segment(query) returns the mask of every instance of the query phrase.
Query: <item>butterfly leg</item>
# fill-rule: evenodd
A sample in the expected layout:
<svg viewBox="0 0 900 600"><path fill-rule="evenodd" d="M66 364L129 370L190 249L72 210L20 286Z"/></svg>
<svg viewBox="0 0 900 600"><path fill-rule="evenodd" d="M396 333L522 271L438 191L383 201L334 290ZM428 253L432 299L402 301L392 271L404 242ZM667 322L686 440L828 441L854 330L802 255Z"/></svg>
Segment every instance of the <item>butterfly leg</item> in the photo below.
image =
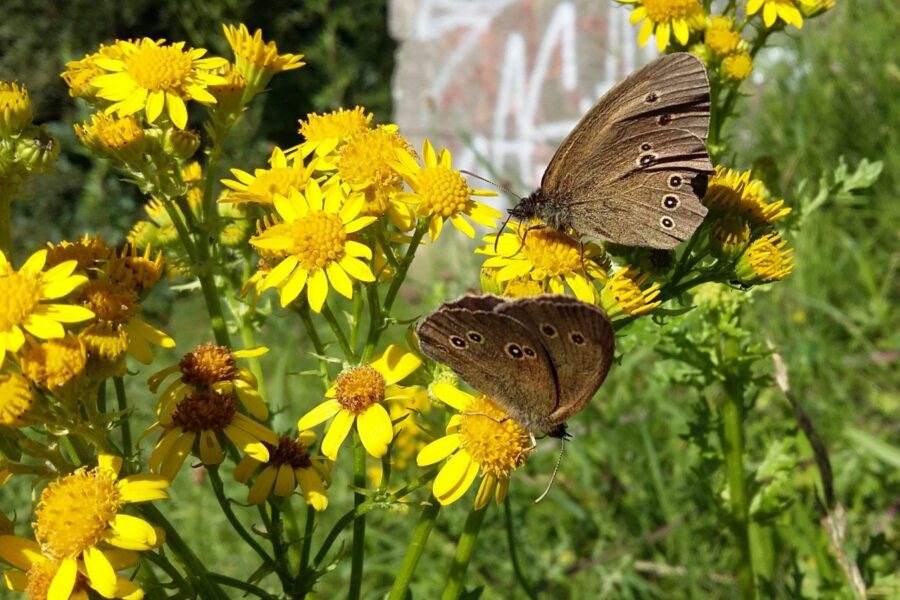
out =
<svg viewBox="0 0 900 600"><path fill-rule="evenodd" d="M532 225L526 228L524 235L522 236L521 243L519 247L515 253L510 256L515 256L521 251L525 244L526 239L529 232L533 230L539 230L548 227L548 224L543 223L536 225Z"/></svg>
<svg viewBox="0 0 900 600"><path fill-rule="evenodd" d="M515 462L517 464L519 463L519 459L529 454L537 448L537 444L536 439L533 433L529 431L528 433L530 442L530 446L522 450L517 454Z"/></svg>

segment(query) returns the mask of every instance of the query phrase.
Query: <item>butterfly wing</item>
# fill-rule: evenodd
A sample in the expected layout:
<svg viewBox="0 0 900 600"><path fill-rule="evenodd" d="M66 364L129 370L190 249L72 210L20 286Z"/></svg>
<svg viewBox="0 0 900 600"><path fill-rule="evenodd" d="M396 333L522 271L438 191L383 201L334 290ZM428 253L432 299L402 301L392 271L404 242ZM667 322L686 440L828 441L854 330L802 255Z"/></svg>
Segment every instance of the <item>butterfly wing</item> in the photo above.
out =
<svg viewBox="0 0 900 600"><path fill-rule="evenodd" d="M629 76L603 97L583 118L562 144L551 161L542 179L541 194L563 204L569 211L569 223L580 234L593 235L616 243L657 248L672 248L692 234L707 213L700 201L712 168L705 146L708 129L710 104L708 79L702 63L690 54L679 53L661 57Z"/></svg>
<svg viewBox="0 0 900 600"><path fill-rule="evenodd" d="M610 321L602 310L592 305L567 296L555 295L546 295L519 299L499 305L496 309L498 313L511 316L531 330L537 332L551 359L559 381L559 400L554 408L539 425L538 430L550 431L578 412L589 402L608 374L613 360L615 335Z"/></svg>
<svg viewBox="0 0 900 600"><path fill-rule="evenodd" d="M494 400L516 421L529 430L542 430L535 425L543 415L548 415L557 405L557 377L552 363L537 334L510 315L495 312L494 308L504 302L494 296L468 296L458 301L442 305L422 321L417 328L421 351L432 359L447 365L472 387Z"/></svg>

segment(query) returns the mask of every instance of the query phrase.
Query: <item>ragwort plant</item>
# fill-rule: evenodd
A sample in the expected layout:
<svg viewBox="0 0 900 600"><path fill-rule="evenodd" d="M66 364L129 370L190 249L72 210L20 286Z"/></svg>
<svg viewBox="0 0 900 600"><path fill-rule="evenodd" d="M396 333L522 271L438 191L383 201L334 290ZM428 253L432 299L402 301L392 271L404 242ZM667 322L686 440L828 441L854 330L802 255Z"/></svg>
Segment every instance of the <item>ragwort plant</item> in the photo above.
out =
<svg viewBox="0 0 900 600"><path fill-rule="evenodd" d="M274 75L303 67L301 54L279 54L275 45L241 25L224 27L234 60L207 56L205 50L155 39L119 40L67 65L62 75L72 94L97 111L74 129L81 144L145 193L147 218L134 224L122 249L92 235L39 248L21 263L11 256L10 209L29 177L51 168L59 143L32 122L27 90L21 84L0 82L0 450L0 481L25 481L37 491L30 529L0 514L0 558L10 565L6 585L33 598L138 597L304 597L344 559L350 562L348 597L364 596L367 515L375 509L407 521L410 507L420 512L388 597L406 598L424 549L444 507L464 500L472 506L444 578L443 598L461 597L481 526L494 503L506 503L512 476L533 452L528 433L478 390L463 390L449 371L421 357L396 304L418 251L451 235L477 236L475 225L494 229L501 214L478 199L495 193L470 187L445 149L412 146L392 124L376 125L362 106L300 118L298 144L273 150L262 168L222 170L222 149L243 112ZM546 293L569 294L603 307L623 337L638 318L664 325L659 352L686 366L680 378L705 394L688 437L704 450L709 493L737 551L735 586L743 598L754 598L770 585L771 570L760 564L754 529L784 513L794 494L788 475L799 459L796 441L778 442L756 468L749 468L743 430L760 389L770 386L770 350L741 316L741 308L758 290L789 275L795 268L786 236L796 213L750 173L721 164L708 184L706 221L683 247L673 253L577 242L555 231L514 223L483 237L481 283L485 291L513 297ZM720 14L697 0L629 0L642 45L653 35L660 51L691 50L707 63L713 95L709 153L719 163L731 152L722 126L735 111L754 58L775 31L799 25L831 7L826 0L752 0L745 6L730 2ZM214 571L153 502L167 499L170 483L188 468L206 470L211 492L244 549L245 574L238 578ZM178 363L155 369L139 399L126 397L127 357L151 366L155 348L174 348L178 341L141 317L141 302L163 281L201 292L212 340L186 352ZM315 372L295 375L287 405L277 409L297 422L290 430L275 430L260 361L267 348L255 341L263 322L303 329L318 365ZM850 589L864 594L864 583L841 549L839 523L827 530ZM134 431L134 406L156 398L155 420L145 431ZM823 470L824 516L831 519L836 505ZM317 527L317 513L343 510L330 528ZM261 527L248 529L239 516L255 510ZM340 460L352 464L352 481L332 467ZM517 566L523 593L534 595ZM352 489L352 504L335 490ZM202 114L202 133L190 125ZM296 504L307 507L301 525Z"/></svg>

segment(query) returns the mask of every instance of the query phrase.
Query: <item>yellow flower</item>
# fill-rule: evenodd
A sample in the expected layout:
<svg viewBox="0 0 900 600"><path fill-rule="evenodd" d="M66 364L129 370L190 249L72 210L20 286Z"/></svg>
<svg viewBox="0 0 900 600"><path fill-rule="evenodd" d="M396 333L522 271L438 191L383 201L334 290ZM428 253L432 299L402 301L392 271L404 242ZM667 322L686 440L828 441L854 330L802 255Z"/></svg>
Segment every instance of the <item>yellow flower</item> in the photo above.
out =
<svg viewBox="0 0 900 600"><path fill-rule="evenodd" d="M109 361L119 361L126 352L143 364L150 364L153 359L152 345L164 348L175 348L175 340L136 315L140 309L139 297L136 291L120 284L95 279L79 290L78 299L96 314L96 321L82 331L81 335L91 352Z"/></svg>
<svg viewBox="0 0 900 600"><path fill-rule="evenodd" d="M322 442L322 453L331 460L336 460L339 449L355 423L362 443L368 453L377 459L385 455L393 438L393 424L382 402L409 398L414 390L396 385L421 365L421 360L401 347L392 344L379 356L366 365L354 367L341 373L326 394L327 399L298 420L298 429L302 431L310 429L334 417Z"/></svg>
<svg viewBox="0 0 900 600"><path fill-rule="evenodd" d="M94 270L98 264L106 264L115 254L115 250L105 242L101 237L85 235L74 242L65 240L55 244L51 243L46 244L48 252L46 262L47 266L55 266L67 261L76 261L77 265L76 272L82 274Z"/></svg>
<svg viewBox="0 0 900 600"><path fill-rule="evenodd" d="M360 196L346 198L340 186L330 186L324 192L314 180L310 180L303 193L291 189L288 196L275 196L274 207L284 222L271 225L250 240L251 245L260 250L273 254L277 264L269 272L262 285L263 289L279 287L281 305L286 306L300 295L306 286L309 305L314 311L320 312L327 297L329 285L346 298L353 298L353 279L370 283L376 279L367 264L360 259L372 259L372 252L369 247L351 238L352 234L374 222L376 217L358 217L363 201Z"/></svg>
<svg viewBox="0 0 900 600"><path fill-rule="evenodd" d="M276 146L269 160L271 167L267 169L255 169L253 174L234 168L230 172L235 176L236 180L223 179L222 183L232 191L219 202L238 203L253 203L265 205L272 205L276 196L288 196L291 191L302 191L310 180L314 169L314 165L304 166L302 161L296 159L289 161L284 152Z"/></svg>
<svg viewBox="0 0 900 600"><path fill-rule="evenodd" d="M219 465L225 457L222 445L223 437L229 440L244 453L262 462L269 461L269 451L266 445L274 446L278 445L278 436L265 426L237 411L238 399L236 391L218 391L212 388L202 389L190 388L188 392L168 407L167 411L160 413L159 420L148 428L148 432L160 427L163 431L151 454L149 463L151 471L173 480L188 454L196 453L204 465Z"/></svg>
<svg viewBox="0 0 900 600"><path fill-rule="evenodd" d="M36 384L46 389L54 390L74 380L84 372L87 362L87 353L83 340L71 334L65 338L50 340L43 343L33 343L23 351L19 359L19 364L23 375Z"/></svg>
<svg viewBox="0 0 900 600"><path fill-rule="evenodd" d="M763 19L766 27L772 27L779 18L787 24L792 25L799 29L802 28L803 17L797 2L804 7L814 7L817 0L748 0L747 7L747 15L755 15L761 8L763 12Z"/></svg>
<svg viewBox="0 0 900 600"><path fill-rule="evenodd" d="M717 256L732 261L743 253L750 241L752 231L746 221L737 216L725 216L715 220L710 229L710 240L712 251Z"/></svg>
<svg viewBox="0 0 900 600"><path fill-rule="evenodd" d="M737 52L724 58L722 64L722 70L727 77L738 81L743 80L750 76L752 69L752 60L748 52Z"/></svg>
<svg viewBox="0 0 900 600"><path fill-rule="evenodd" d="M87 281L87 277L73 274L77 265L76 261L66 261L44 271L47 255L47 250L38 250L16 272L0 251L0 366L7 352L16 353L25 343L24 330L40 339L55 339L65 336L64 324L82 323L94 317L94 313L86 308L69 304L45 302L63 298Z"/></svg>
<svg viewBox="0 0 900 600"><path fill-rule="evenodd" d="M642 21L638 36L639 46L644 47L651 35L655 35L658 50L662 52L668 47L672 33L682 46L688 43L691 29L702 29L704 25L704 12L699 0L617 0L623 3L636 5L630 16L630 21L633 26Z"/></svg>
<svg viewBox="0 0 900 600"><path fill-rule="evenodd" d="M117 41L122 58L97 57L93 62L107 73L93 78L91 83L98 88L97 96L113 102L105 111L117 113L121 117L144 111L148 122L153 123L165 112L171 122L180 129L186 128L188 115L185 100L193 100L207 104L215 104L216 100L207 90L208 85L225 83L224 78L211 72L227 64L225 59L216 57L202 58L207 52L203 49L184 49L184 41L167 45L145 37L139 41Z"/></svg>
<svg viewBox="0 0 900 600"><path fill-rule="evenodd" d="M66 62L67 70L60 75L68 86L70 96L84 98L88 100L94 100L97 89L92 83L94 78L106 72L94 62L99 58L121 59L123 55L123 48L117 43L110 45L101 44L98 52L86 55L83 59Z"/></svg>
<svg viewBox="0 0 900 600"><path fill-rule="evenodd" d="M720 56L728 55L736 49L741 39L740 34L733 29L734 25L734 19L726 16L717 16L712 18L705 32L704 40L707 47Z"/></svg>
<svg viewBox="0 0 900 600"><path fill-rule="evenodd" d="M15 427L20 427L28 424L28 416L34 401L34 396L30 382L24 377L16 373L4 374L0 372L0 425Z"/></svg>
<svg viewBox="0 0 900 600"><path fill-rule="evenodd" d="M126 163L137 163L143 159L144 150L146 146L144 131L135 117L129 115L122 118L116 118L100 113L91 115L91 122L74 125L76 136L83 145L100 157L116 159Z"/></svg>
<svg viewBox="0 0 900 600"><path fill-rule="evenodd" d="M450 418L445 435L425 446L417 456L418 466L428 466L449 459L439 472L433 483L433 493L441 505L449 505L462 497L468 490L480 472L482 477L475 501L476 510L484 509L493 495L498 503L503 501L508 490L510 476L513 470L522 465L532 449L531 438L528 432L512 419L490 399L482 395L474 396L458 389L448 383L441 382L434 385L432 391L436 397L461 413Z"/></svg>
<svg viewBox="0 0 900 600"><path fill-rule="evenodd" d="M170 376L179 373L179 378L171 382L161 393L157 412L160 415L170 415L181 400L194 390L205 391L209 390L226 394L235 393L242 404L253 417L265 421L269 415L267 407L257 388L257 380L248 369L240 368L235 364L237 359L258 357L269 351L265 346L233 351L226 347L212 344L205 344L184 355L180 362L155 373L148 380L149 389L155 393L162 382Z"/></svg>
<svg viewBox="0 0 900 600"><path fill-rule="evenodd" d="M128 587L115 575L115 571L138 562L134 551L149 550L163 544L162 532L140 518L125 514L121 510L126 504L166 499L169 482L161 477L143 474L118 479L123 460L119 457L100 454L97 467L79 469L52 482L42 491L36 511L34 529L37 543L8 535L0 545L0 556L28 574L12 578L14 582L36 585L48 591L47 595L33 597L70 598L78 584L87 585L104 597L123 597ZM40 564L38 572L30 572Z"/></svg>
<svg viewBox="0 0 900 600"><path fill-rule="evenodd" d="M23 593L29 598L37 599L54 598L88 598L91 590L102 593L108 597L129 600L140 600L143 596L143 591L137 584L126 577L115 575L115 572L136 566L139 561L139 555L133 551L114 548L104 550L103 554L111 567L115 578L114 587L109 585L109 573L89 575L86 560L75 560L76 569L72 570L71 564L45 554L37 542L12 535L2 535L0 539L0 559L15 567L3 573L9 589ZM91 565L92 569L97 569L95 560Z"/></svg>
<svg viewBox="0 0 900 600"><path fill-rule="evenodd" d="M483 265L483 269L496 269L495 279L501 285L522 278L537 282L542 290L558 294L565 293L566 284L580 300L592 303L597 300L597 293L592 280L605 281L606 273L591 257L602 254L602 250L594 244L584 244L584 257L580 242L551 228L536 228L532 225L518 223L512 226L513 231L501 233L494 250L497 234L491 234L485 237L485 245L478 249L476 253L490 255Z"/></svg>
<svg viewBox="0 0 900 600"><path fill-rule="evenodd" d="M242 76L247 83L251 96L263 90L275 73L301 68L305 64L302 60L303 55L285 54L279 55L275 42L264 42L262 38L262 31L258 28L251 37L246 25L241 24L237 27L223 24L225 35L235 56L236 71Z"/></svg>
<svg viewBox="0 0 900 600"><path fill-rule="evenodd" d="M305 157L314 152L319 157L326 157L336 150L340 144L354 134L368 130L373 117L372 113L366 113L363 107L357 106L353 109L341 109L320 115L315 113L308 114L306 120L299 120L299 134L303 136L304 142L288 151L292 155L299 152L300 156Z"/></svg>
<svg viewBox="0 0 900 600"><path fill-rule="evenodd" d="M488 227L494 227L500 215L499 211L475 200L472 196L483 197L496 196L495 192L471 189L459 171L452 169L451 154L444 148L437 154L429 139L425 139L423 147L424 167L419 165L410 152L405 150L397 150L397 161L394 166L414 193L401 193L400 198L415 206L419 215L429 219L429 235L432 241L436 240L440 234L445 220L449 219L456 228L470 238L474 238L475 232L473 226L463 217L467 217L476 223Z"/></svg>
<svg viewBox="0 0 900 600"><path fill-rule="evenodd" d="M794 268L793 257L793 249L786 248L787 242L778 233L769 233L753 241L738 261L735 270L736 277L744 284L751 284L771 282L782 279L792 272Z"/></svg>
<svg viewBox="0 0 900 600"><path fill-rule="evenodd" d="M137 248L132 245L125 246L119 255L113 255L106 264L105 270L110 280L117 284L134 290L140 295L150 290L158 283L164 268L162 252L157 252L154 257L152 249L148 246L144 249L143 253L139 254Z"/></svg>
<svg viewBox="0 0 900 600"><path fill-rule="evenodd" d="M270 460L263 462L249 456L244 457L234 470L234 477L239 483L247 484L253 474L262 466L248 492L247 504L262 504L271 495L285 498L291 496L298 485L307 504L311 506L317 511L324 511L328 505L326 486L330 479L330 463L321 457L311 457L308 452L309 447L315 440L315 435L310 432L302 432L297 439L282 435L276 446L269 448Z"/></svg>
<svg viewBox="0 0 900 600"><path fill-rule="evenodd" d="M752 178L750 170L740 172L717 165L715 174L709 181L703 202L712 211L721 214L733 214L747 220L752 225L758 227L767 227L791 213L791 208L783 206L784 200L768 202L768 193L762 181Z"/></svg>
<svg viewBox="0 0 900 600"><path fill-rule="evenodd" d="M629 267L625 266L612 275L606 283L600 295L600 303L610 318L623 314L630 316L640 316L650 312L660 305L661 301L653 301L660 293L660 284L654 283L644 289L641 289L649 277L649 273L641 273Z"/></svg>
<svg viewBox="0 0 900 600"><path fill-rule="evenodd" d="M349 136L340 148L337 163L337 177L332 179L332 184L340 181L348 185L351 190L364 194L365 201L361 211L362 215L380 217L387 214L395 225L403 232L412 228L414 217L412 210L402 199L399 194L402 190L403 178L394 168L398 151L408 151L410 147L407 141L397 133L397 125L381 125L373 129L366 129Z"/></svg>
<svg viewBox="0 0 900 600"><path fill-rule="evenodd" d="M31 123L32 117L32 108L28 91L26 87L15 82L0 81L0 136L15 136Z"/></svg>

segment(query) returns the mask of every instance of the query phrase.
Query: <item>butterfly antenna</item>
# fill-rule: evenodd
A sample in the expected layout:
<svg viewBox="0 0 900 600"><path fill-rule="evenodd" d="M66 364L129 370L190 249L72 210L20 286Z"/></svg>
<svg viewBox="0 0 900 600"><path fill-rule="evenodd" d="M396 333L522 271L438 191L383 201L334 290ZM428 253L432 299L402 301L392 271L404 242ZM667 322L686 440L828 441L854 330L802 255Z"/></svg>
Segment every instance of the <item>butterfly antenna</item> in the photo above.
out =
<svg viewBox="0 0 900 600"><path fill-rule="evenodd" d="M475 178L495 187L496 188L505 193L513 196L517 195L504 186L496 183L472 172L467 170L460 170L460 173Z"/></svg>
<svg viewBox="0 0 900 600"><path fill-rule="evenodd" d="M541 502L549 493L554 483L562 461L565 445L565 438L560 438L560 450L557 461L548 484L546 488L540 496L534 500L534 504Z"/></svg>
<svg viewBox="0 0 900 600"><path fill-rule="evenodd" d="M502 225L498 230L495 237L494 248L494 254L498 254L497 253L499 238L501 234L506 227L512 216L512 212L508 212L508 214Z"/></svg>

